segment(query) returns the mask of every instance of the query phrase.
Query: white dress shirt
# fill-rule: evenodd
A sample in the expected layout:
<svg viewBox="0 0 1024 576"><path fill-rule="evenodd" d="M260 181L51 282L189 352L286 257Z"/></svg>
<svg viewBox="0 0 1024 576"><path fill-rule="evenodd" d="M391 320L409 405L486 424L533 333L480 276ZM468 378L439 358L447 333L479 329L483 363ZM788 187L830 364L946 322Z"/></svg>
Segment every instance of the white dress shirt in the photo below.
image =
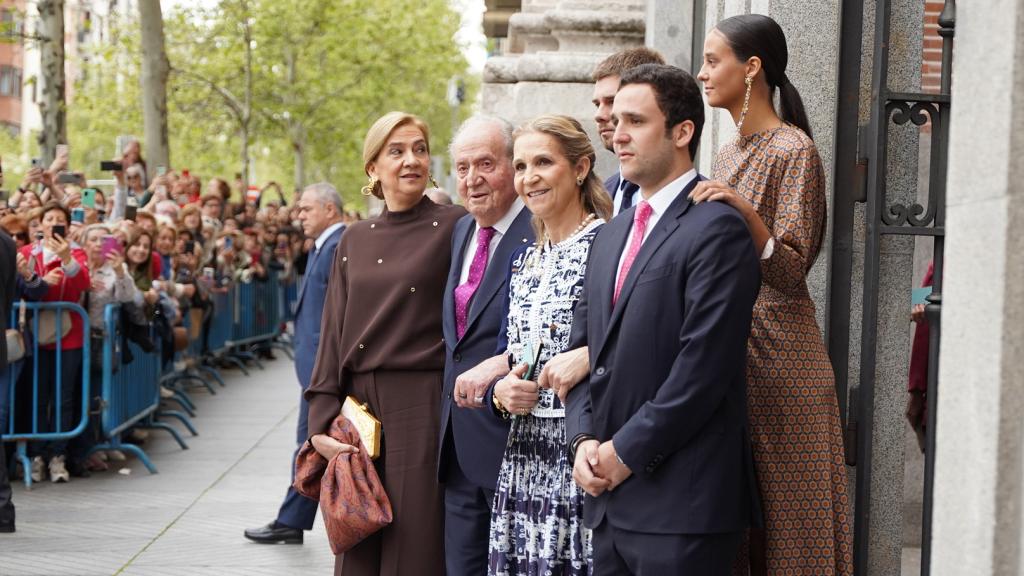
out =
<svg viewBox="0 0 1024 576"><path fill-rule="evenodd" d="M325 229L317 238L314 242L316 254L318 254L320 250L326 242L329 237L338 229L343 226L343 222L339 221Z"/></svg>
<svg viewBox="0 0 1024 576"><path fill-rule="evenodd" d="M497 223L493 225L495 232L488 247L488 266L501 240L504 236L521 211L525 206L522 200L517 196L515 201L506 213ZM463 258L463 262L458 286L464 284L468 279L470 269L476 252L477 240L480 229L479 224L475 224L474 232L466 248Z"/></svg>
<svg viewBox="0 0 1024 576"><path fill-rule="evenodd" d="M696 169L692 169L672 181L646 199L652 210L647 225L641 244L648 238L660 219L667 209L690 183L697 177ZM620 276L623 264L631 244L634 223L631 223L626 243L621 253L616 275L616 280ZM642 187L634 197L640 196L643 192Z"/></svg>

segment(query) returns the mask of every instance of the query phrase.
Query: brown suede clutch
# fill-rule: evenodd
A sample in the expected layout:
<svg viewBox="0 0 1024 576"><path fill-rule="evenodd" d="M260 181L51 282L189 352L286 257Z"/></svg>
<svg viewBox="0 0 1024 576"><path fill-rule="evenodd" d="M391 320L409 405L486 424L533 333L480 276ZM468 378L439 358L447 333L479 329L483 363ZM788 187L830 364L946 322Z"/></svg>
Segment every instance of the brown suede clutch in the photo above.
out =
<svg viewBox="0 0 1024 576"><path fill-rule="evenodd" d="M340 442L360 447L360 451L355 454L340 454L328 461L314 449L309 441L304 444L296 459L296 471L293 486L302 496L319 501L333 553L337 555L343 553L374 533L392 522L392 507L379 477L367 451L361 444L359 432L347 418L339 413L327 434Z"/></svg>

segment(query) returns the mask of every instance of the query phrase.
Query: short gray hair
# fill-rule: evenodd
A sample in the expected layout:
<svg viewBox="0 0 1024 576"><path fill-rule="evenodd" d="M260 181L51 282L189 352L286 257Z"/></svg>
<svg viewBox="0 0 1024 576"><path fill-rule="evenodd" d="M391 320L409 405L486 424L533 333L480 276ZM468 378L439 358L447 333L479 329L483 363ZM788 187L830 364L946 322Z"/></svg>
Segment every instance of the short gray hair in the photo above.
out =
<svg viewBox="0 0 1024 576"><path fill-rule="evenodd" d="M513 135L514 127L510 122L497 116L481 114L476 114L465 120L456 132L451 141L449 148L449 155L453 155L455 146L463 135L470 130L479 128L487 125L497 128L506 146L506 153L509 159L513 156L513 148L514 140Z"/></svg>
<svg viewBox="0 0 1024 576"><path fill-rule="evenodd" d="M103 231L107 235L112 234L111 228L107 224L103 223L94 223L88 225L83 229L81 237L83 243L88 239L89 235L96 231Z"/></svg>
<svg viewBox="0 0 1024 576"><path fill-rule="evenodd" d="M305 187L302 192L302 196L308 195L321 203L333 205L339 216L344 214L342 198L338 191L332 184L325 182L318 182Z"/></svg>

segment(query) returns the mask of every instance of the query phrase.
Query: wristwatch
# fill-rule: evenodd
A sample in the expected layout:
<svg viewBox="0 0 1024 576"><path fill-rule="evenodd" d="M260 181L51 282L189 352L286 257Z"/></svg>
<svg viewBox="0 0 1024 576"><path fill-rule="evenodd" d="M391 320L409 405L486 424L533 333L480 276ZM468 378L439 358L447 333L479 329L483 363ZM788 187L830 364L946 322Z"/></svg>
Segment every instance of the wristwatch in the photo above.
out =
<svg viewBox="0 0 1024 576"><path fill-rule="evenodd" d="M503 406L497 396L492 391L492 402L495 407L499 412L504 419L509 419L510 415L509 411Z"/></svg>

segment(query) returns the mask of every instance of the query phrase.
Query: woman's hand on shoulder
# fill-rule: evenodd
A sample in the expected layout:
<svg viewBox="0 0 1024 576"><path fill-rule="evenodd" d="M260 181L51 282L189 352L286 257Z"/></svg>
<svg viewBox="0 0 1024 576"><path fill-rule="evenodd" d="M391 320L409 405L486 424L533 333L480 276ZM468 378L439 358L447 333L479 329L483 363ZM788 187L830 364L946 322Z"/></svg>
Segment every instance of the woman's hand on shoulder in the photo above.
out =
<svg viewBox="0 0 1024 576"><path fill-rule="evenodd" d="M745 216L752 210L752 205L734 189L727 184L722 182L709 180L705 180L697 183L693 190L690 192L689 197L694 204L698 204L707 201L718 201L723 202L733 207Z"/></svg>
<svg viewBox="0 0 1024 576"><path fill-rule="evenodd" d="M332 459L339 454L350 453L358 453L359 451L357 447L347 444L338 441L326 434L318 434L311 437L310 440L313 447L319 454L328 460Z"/></svg>

